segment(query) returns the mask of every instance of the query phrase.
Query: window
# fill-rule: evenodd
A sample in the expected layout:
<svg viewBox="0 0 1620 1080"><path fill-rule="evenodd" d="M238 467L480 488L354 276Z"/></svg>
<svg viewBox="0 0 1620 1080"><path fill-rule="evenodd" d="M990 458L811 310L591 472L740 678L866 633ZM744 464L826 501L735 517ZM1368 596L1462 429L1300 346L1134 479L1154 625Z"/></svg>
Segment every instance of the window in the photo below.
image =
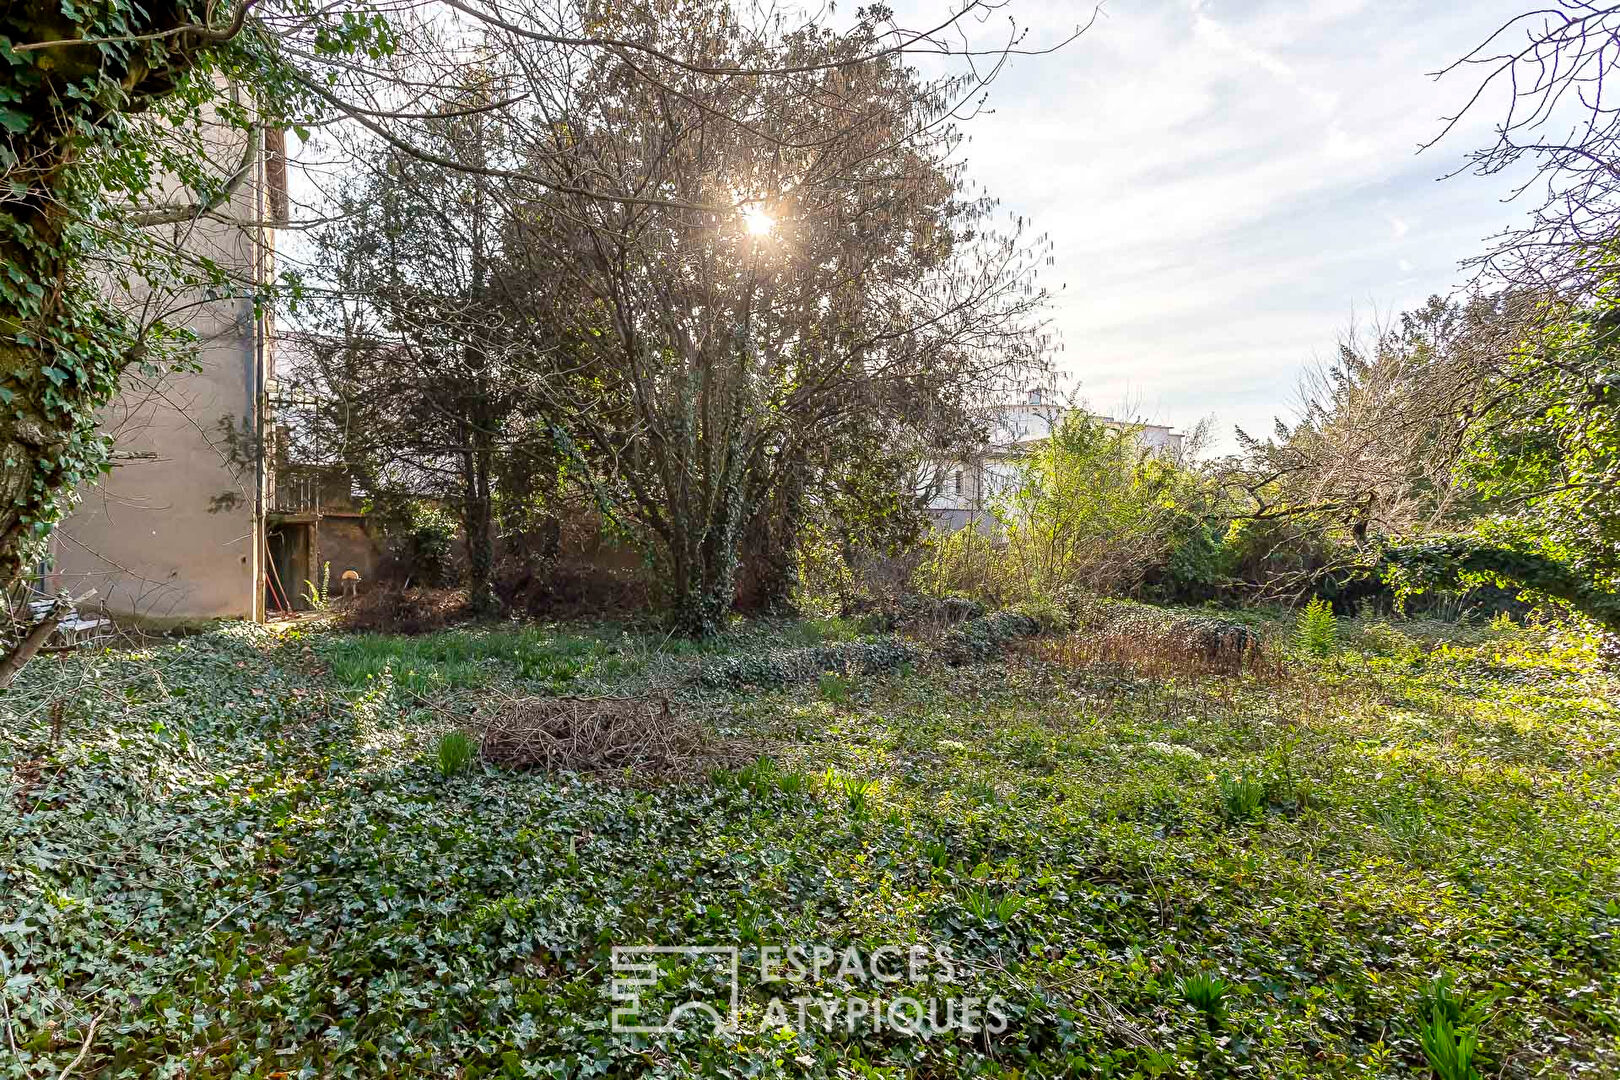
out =
<svg viewBox="0 0 1620 1080"><path fill-rule="evenodd" d="M1032 388L1029 392L1029 404L1035 405L1039 405L1043 403L1042 389L1038 388Z"/></svg>
<svg viewBox="0 0 1620 1080"><path fill-rule="evenodd" d="M962 495L963 485L963 471L959 469L954 472L953 478L954 494L958 496Z"/></svg>

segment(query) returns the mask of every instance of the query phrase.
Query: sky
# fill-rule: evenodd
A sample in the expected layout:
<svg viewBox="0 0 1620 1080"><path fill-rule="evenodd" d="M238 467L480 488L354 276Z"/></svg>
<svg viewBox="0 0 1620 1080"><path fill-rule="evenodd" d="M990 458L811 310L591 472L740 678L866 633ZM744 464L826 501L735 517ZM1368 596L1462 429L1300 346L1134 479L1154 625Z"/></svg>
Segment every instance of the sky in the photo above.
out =
<svg viewBox="0 0 1620 1080"><path fill-rule="evenodd" d="M1466 175L1441 180L1490 137L1495 111L1484 107L1437 146L1418 153L1476 88L1469 74L1430 77L1528 6L1519 0L1108 0L1089 32L1054 55L1017 58L991 89L991 113L968 123L967 170L1012 212L1027 214L1055 245L1053 324L1063 343L1056 365L1094 409L1187 427L1212 414L1218 425L1217 450L1233 449L1233 425L1262 436L1289 407L1301 368L1330 356L1351 322L1386 318L1468 282L1458 262L1481 251L1488 237L1521 219L1529 207L1508 201L1510 178ZM1091 14L1089 3L1017 0L1008 8L1037 40L1058 40ZM942 5L919 1L900 8L903 24L923 25Z"/></svg>

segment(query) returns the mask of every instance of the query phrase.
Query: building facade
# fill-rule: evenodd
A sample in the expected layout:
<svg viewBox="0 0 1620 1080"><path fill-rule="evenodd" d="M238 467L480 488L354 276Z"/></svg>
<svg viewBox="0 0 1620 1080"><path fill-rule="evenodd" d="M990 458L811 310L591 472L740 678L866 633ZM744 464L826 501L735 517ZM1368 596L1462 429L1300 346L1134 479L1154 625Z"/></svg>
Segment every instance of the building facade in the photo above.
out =
<svg viewBox="0 0 1620 1080"><path fill-rule="evenodd" d="M355 563L368 578L377 554L344 482L329 475L314 480L295 469L278 478L273 451L276 401L274 330L271 313L252 296L273 274L274 226L287 220L285 165L279 133L258 127L246 132L221 126L217 135L220 160L241 161L247 173L224 205L173 226L175 243L224 267L241 286L232 298L171 297L197 341L194 368L149 378L129 372L119 398L104 412L102 428L114 441L114 468L80 494L78 505L54 531L46 587L78 596L95 589L90 605L118 617L161 623L220 618L260 620L282 607L307 607L309 583L320 586L322 562L334 562L332 579Z"/></svg>
<svg viewBox="0 0 1620 1080"><path fill-rule="evenodd" d="M951 532L969 526L990 529L995 524L991 510L996 500L1016 482L1018 459L1032 451L1054 431L1072 409L1050 385L1026 387L1011 400L991 408L988 418L989 439L980 452L965 460L941 463L935 467L927 510L936 527ZM1117 430L1130 432L1143 450L1177 458L1182 452L1183 436L1166 425L1122 421L1108 416L1093 418Z"/></svg>

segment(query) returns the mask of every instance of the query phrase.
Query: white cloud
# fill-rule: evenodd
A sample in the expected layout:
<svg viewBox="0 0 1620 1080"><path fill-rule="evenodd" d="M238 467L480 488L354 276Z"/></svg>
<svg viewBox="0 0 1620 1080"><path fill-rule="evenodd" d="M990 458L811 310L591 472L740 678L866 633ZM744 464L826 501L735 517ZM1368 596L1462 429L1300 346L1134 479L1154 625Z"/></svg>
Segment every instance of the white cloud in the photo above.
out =
<svg viewBox="0 0 1620 1080"><path fill-rule="evenodd" d="M1508 188L1501 179L1458 178L1435 184L1484 134L1491 116L1483 112L1436 151L1415 153L1472 88L1461 79L1437 84L1428 77L1519 6L1517 0L1481 0L1471 5L1370 4L1363 0L1112 0L1089 34L1055 56L1020 59L992 92L995 114L973 124L969 172L1055 239L1057 264L1049 281L1068 284L1055 315L1066 344L1061 360L1100 406L1128 389L1171 421L1189 425L1214 407L1223 421L1261 430L1286 402L1299 366L1328 353L1353 311L1395 311L1462 281L1455 264L1518 214L1498 201ZM1018 0L1015 13L1037 33L1059 34L1075 24L1076 8L1059 0L1031 4ZM1401 250L1415 223L1423 223L1425 257L1417 270Z"/></svg>

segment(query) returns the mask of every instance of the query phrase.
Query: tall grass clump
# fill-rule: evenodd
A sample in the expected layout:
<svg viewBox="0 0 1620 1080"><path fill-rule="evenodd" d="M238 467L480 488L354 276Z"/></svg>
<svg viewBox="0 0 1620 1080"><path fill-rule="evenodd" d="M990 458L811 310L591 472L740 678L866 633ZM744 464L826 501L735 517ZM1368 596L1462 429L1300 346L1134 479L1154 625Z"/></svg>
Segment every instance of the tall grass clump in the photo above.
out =
<svg viewBox="0 0 1620 1080"><path fill-rule="evenodd" d="M1298 648L1307 655L1324 658L1333 654L1337 647L1338 625L1330 603L1316 596L1296 615L1295 640Z"/></svg>
<svg viewBox="0 0 1620 1080"><path fill-rule="evenodd" d="M436 747L435 766L441 775L447 778L468 770L477 754L476 744L465 732L455 731L441 735Z"/></svg>
<svg viewBox="0 0 1620 1080"><path fill-rule="evenodd" d="M1201 1012L1212 1026L1218 1023L1224 1017L1227 997L1232 986L1220 977L1201 972L1178 980L1178 987L1185 1001Z"/></svg>
<svg viewBox="0 0 1620 1080"><path fill-rule="evenodd" d="M1266 787L1264 783L1246 776L1234 776L1224 773L1218 778L1224 816L1231 822L1247 821L1258 815L1266 802Z"/></svg>

